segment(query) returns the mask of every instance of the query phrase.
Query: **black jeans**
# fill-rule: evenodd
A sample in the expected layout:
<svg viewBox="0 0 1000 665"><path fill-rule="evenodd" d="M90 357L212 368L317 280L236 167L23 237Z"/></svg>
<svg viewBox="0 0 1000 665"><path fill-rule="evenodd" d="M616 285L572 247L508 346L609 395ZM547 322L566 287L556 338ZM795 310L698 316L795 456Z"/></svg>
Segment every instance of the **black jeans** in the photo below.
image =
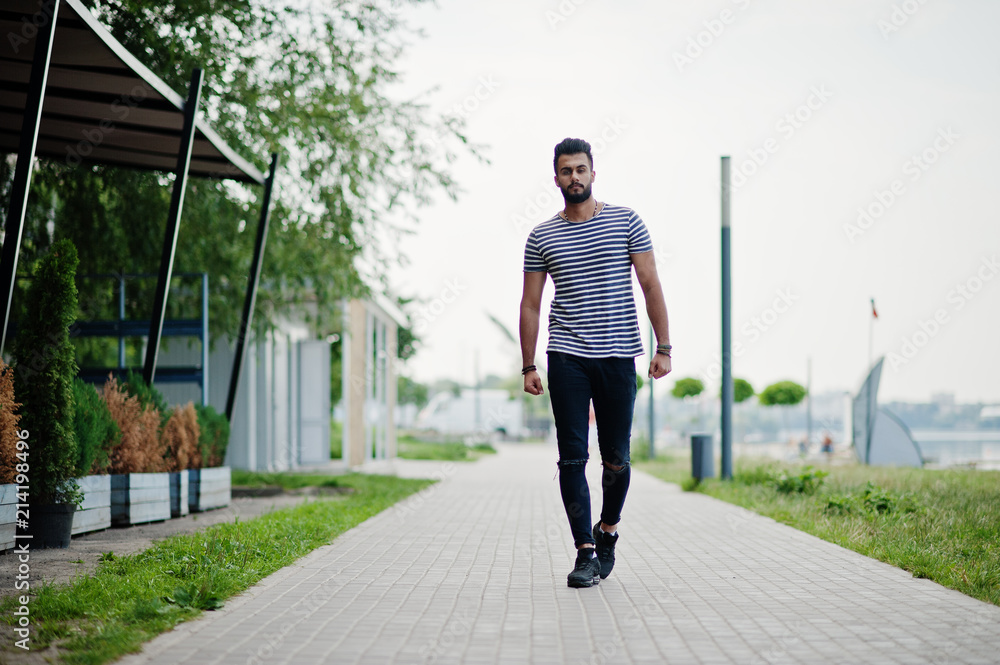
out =
<svg viewBox="0 0 1000 665"><path fill-rule="evenodd" d="M606 525L619 523L630 480L630 435L637 389L634 358L586 358L560 352L548 352L548 383L558 442L560 490L576 547L595 542L592 534L590 493L585 474L585 467L589 457L588 444L590 404L593 400L601 459L604 464L602 480L603 500L601 519ZM621 467L616 472L608 466Z"/></svg>

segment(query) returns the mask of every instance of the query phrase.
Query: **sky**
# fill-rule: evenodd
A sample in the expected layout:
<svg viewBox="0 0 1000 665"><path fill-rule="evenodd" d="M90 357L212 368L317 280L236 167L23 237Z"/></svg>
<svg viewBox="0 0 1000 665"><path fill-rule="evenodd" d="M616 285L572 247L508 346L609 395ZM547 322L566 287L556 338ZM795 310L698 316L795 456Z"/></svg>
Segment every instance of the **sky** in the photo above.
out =
<svg viewBox="0 0 1000 665"><path fill-rule="evenodd" d="M389 273L394 293L423 299L410 310L424 344L406 369L423 383L446 377L471 384L477 373L507 375L520 369L520 351L489 318L491 314L517 335L524 243L531 228L563 208L551 167L553 146L565 137L582 137L594 145L595 198L635 209L649 227L670 319L674 371L655 388L665 394L677 378L695 376L717 394L721 340L720 157L730 156L733 176L732 253L734 372L759 390L778 380L811 381L812 392L857 391L869 367L869 335L874 357L885 355L880 400L928 401L936 393L952 393L959 402L1000 402L1000 221L995 200L1000 144L1000 43L991 32L1000 22L1000 3L987 0L689 1L515 0L499 3L441 0L403 10L411 26L422 30L399 63L403 79L393 94L422 99L434 112L464 117L468 138L484 147L488 164L464 154L451 168L462 192L456 202L441 194L419 216L399 247L410 263ZM543 363L551 280L546 288L537 358ZM640 326L648 348L649 324L636 282ZM649 358L636 360L643 375Z"/></svg>

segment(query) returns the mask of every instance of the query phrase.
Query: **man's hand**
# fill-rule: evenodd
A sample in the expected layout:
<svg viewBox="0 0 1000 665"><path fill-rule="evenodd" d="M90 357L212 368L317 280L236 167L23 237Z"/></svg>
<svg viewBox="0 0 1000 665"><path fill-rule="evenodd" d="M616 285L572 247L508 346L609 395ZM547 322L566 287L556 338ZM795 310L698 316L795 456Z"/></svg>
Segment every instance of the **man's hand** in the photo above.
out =
<svg viewBox="0 0 1000 665"><path fill-rule="evenodd" d="M648 377L653 379L657 379L661 378L670 372L672 368L670 357L660 353L655 353L650 363Z"/></svg>
<svg viewBox="0 0 1000 665"><path fill-rule="evenodd" d="M544 393L541 379L537 371L531 370L524 375L524 391L533 395L540 395Z"/></svg>

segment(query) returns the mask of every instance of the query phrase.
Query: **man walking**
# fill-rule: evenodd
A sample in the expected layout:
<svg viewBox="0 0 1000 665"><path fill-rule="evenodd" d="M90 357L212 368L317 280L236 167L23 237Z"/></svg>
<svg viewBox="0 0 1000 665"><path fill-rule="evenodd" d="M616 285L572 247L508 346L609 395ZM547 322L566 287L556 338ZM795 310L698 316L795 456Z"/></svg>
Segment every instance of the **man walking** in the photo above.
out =
<svg viewBox="0 0 1000 665"><path fill-rule="evenodd" d="M589 142L568 138L556 145L554 157L555 181L565 200L564 210L533 228L526 243L519 327L525 391L536 396L545 392L535 364L541 300L547 274L551 276L556 289L549 316L548 381L558 443L560 489L577 552L574 570L568 575L568 587L591 587L609 575L614 565L618 526L630 479L630 435L637 387L634 358L643 354L631 281L633 266L644 295L646 309L657 339L657 351L650 362L648 376L656 380L671 371L671 363L667 313L647 229L639 216L627 207L598 202L591 193L595 175ZM603 468L602 484L603 504L600 520L591 528L590 493L584 470L588 459L588 421L592 400Z"/></svg>

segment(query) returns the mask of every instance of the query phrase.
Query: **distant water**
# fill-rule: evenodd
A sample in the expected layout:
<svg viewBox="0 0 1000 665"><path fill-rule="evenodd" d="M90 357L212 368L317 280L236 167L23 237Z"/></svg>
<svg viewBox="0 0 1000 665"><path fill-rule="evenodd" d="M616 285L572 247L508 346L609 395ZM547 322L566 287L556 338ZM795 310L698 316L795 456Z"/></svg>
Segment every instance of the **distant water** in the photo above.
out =
<svg viewBox="0 0 1000 665"><path fill-rule="evenodd" d="M1000 469L1000 430L966 431L915 429L910 432L918 445L926 464L936 466L949 466L975 464L977 468L990 469Z"/></svg>

